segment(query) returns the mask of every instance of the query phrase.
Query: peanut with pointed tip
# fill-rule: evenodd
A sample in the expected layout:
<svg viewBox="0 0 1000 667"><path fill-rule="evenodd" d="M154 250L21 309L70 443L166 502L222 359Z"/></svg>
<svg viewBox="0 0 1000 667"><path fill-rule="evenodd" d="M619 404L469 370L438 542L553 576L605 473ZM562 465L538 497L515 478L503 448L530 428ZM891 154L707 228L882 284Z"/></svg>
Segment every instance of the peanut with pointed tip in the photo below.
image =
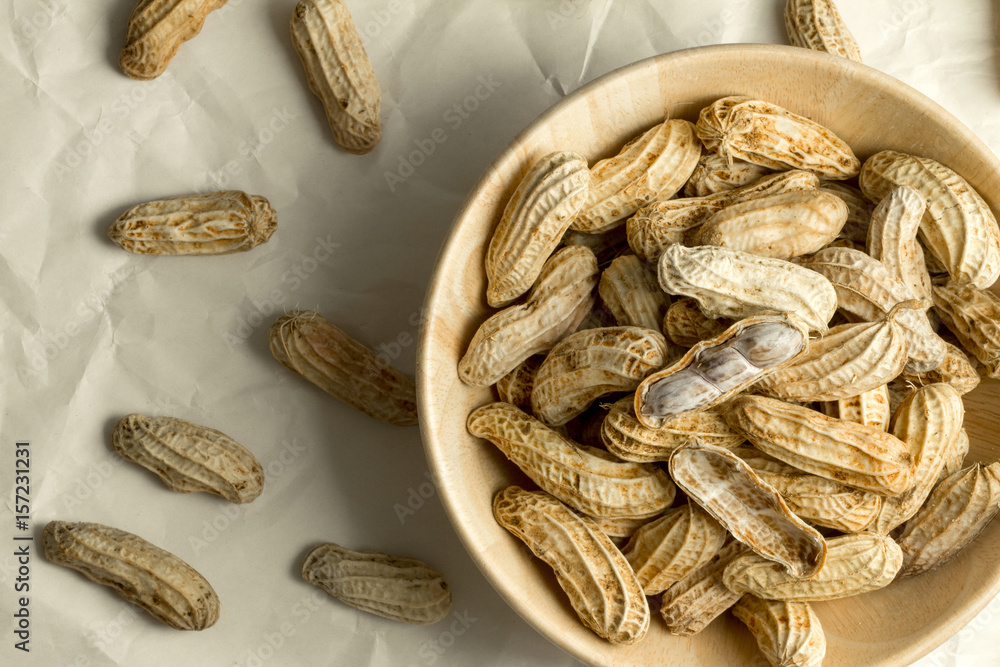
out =
<svg viewBox="0 0 1000 667"><path fill-rule="evenodd" d="M786 29L791 45L829 53L862 63L860 50L856 41L842 19L833 0L787 0L784 12Z"/></svg>
<svg viewBox="0 0 1000 667"><path fill-rule="evenodd" d="M917 299L931 299L931 281L921 247L917 240L917 233L926 208L925 200L917 191L908 186L900 186L892 189L881 201L872 213L866 243L867 253L883 264L889 273L909 287Z"/></svg>
<svg viewBox="0 0 1000 667"><path fill-rule="evenodd" d="M683 193L684 197L703 197L721 192L728 191L747 185L771 173L767 168L740 160L734 160L730 163L724 158L713 152L704 152L684 188Z"/></svg>
<svg viewBox="0 0 1000 667"><path fill-rule="evenodd" d="M986 367L988 376L995 379L1000 378L1000 297L988 290L977 288L971 285L949 282L933 286L934 307L942 322L958 339L964 348Z"/></svg>
<svg viewBox="0 0 1000 667"><path fill-rule="evenodd" d="M209 14L225 5L227 0L139 0L129 18L125 43L119 58L119 64L125 75L137 80L152 80L163 73L181 45L199 34L205 21Z"/></svg>
<svg viewBox="0 0 1000 667"><path fill-rule="evenodd" d="M663 292L658 283L655 271L646 265L636 255L625 255L614 259L601 275L598 290L602 303L611 313L617 323L622 326L641 327L658 331L665 313L670 304L670 297Z"/></svg>
<svg viewBox="0 0 1000 667"><path fill-rule="evenodd" d="M773 667L820 667L826 652L826 641L820 620L808 603L795 601L777 601L767 600L751 595L744 595L732 609L733 615L746 625L757 641L758 648Z"/></svg>

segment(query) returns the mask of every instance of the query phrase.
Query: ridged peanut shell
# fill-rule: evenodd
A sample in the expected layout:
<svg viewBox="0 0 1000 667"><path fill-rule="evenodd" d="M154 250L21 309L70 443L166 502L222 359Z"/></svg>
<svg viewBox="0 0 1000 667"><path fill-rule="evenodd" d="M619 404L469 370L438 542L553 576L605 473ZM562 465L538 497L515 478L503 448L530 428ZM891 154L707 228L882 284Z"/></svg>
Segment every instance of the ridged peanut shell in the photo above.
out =
<svg viewBox="0 0 1000 667"><path fill-rule="evenodd" d="M657 466L620 461L602 450L581 447L515 407L504 403L494 403L477 408L468 417L468 430L473 436L487 439L495 445L536 484L562 502L591 517L610 518L648 518L663 512L674 500L676 488L666 473Z"/></svg>
<svg viewBox="0 0 1000 667"><path fill-rule="evenodd" d="M612 260L628 251L627 232L623 224L613 228L606 232L598 233L587 233L570 229L564 234L561 242L563 246L583 246L590 249L594 253L601 268L608 266Z"/></svg>
<svg viewBox="0 0 1000 667"><path fill-rule="evenodd" d="M111 588L125 600L142 608L158 620L178 630L203 630L215 624L220 612L219 598L207 580L183 560L134 534L97 523L51 521L46 525L41 538L43 553L49 561L79 571L91 581Z"/></svg>
<svg viewBox="0 0 1000 667"><path fill-rule="evenodd" d="M853 596L883 588L893 581L902 564L902 553L900 548L891 538L870 532L861 532L827 539L827 557L824 565L813 578L805 579L794 576L777 563L765 559L754 553L746 553L736 558L726 567L723 577L725 586L736 594L751 594L761 598L774 600L821 601Z"/></svg>
<svg viewBox="0 0 1000 667"><path fill-rule="evenodd" d="M339 400L374 418L399 426L417 424L416 391L414 380L381 359L374 351L358 342L314 311L301 311L295 310L276 320L268 332L271 353L280 363Z"/></svg>
<svg viewBox="0 0 1000 667"><path fill-rule="evenodd" d="M550 425L561 425L585 411L595 399L611 393L633 391L644 378L666 364L668 344L662 334L656 330L625 326L587 329L569 335L552 348L536 373L531 394L532 412L543 422Z"/></svg>
<svg viewBox="0 0 1000 667"><path fill-rule="evenodd" d="M862 191L873 201L879 201L895 187L906 185L913 188L925 199L926 207L919 233L924 246L940 261L954 280L984 289L990 287L1000 276L1000 230L992 210L966 180L949 168L934 160L888 150L877 153L866 160L859 179Z"/></svg>
<svg viewBox="0 0 1000 667"><path fill-rule="evenodd" d="M775 170L799 169L813 172L821 177L832 180L843 180L858 175L861 165L848 144L826 128L807 118L793 113L775 104L742 96L731 96L720 99L701 110L696 127L698 137L707 148L726 158L740 159Z"/></svg>
<svg viewBox="0 0 1000 667"><path fill-rule="evenodd" d="M570 246L559 250L546 262L539 277L524 303L511 306L492 315L477 330L458 366L459 377L466 384L485 387L493 384L532 355L547 352L566 335L574 330L589 314L595 302L594 289L597 285L599 275L596 257L588 248L581 246Z"/></svg>
<svg viewBox="0 0 1000 667"><path fill-rule="evenodd" d="M180 196L157 200L134 206L126 211L114 221L108 231L109 239L128 252L149 255L216 255L247 251L269 240L277 226L275 211L266 198L237 191L221 191L213 193Z"/></svg>
<svg viewBox="0 0 1000 667"><path fill-rule="evenodd" d="M533 355L519 365L513 370L498 380L496 384L497 391L502 402L509 403L525 411L531 411L531 392L533 387L535 374L544 359L544 355Z"/></svg>
<svg viewBox="0 0 1000 667"><path fill-rule="evenodd" d="M944 325L955 334L964 348L986 367L988 376L995 379L1000 379L1000 297L990 291L976 288L970 285L962 285L950 282L935 285L933 289L934 308Z"/></svg>
<svg viewBox="0 0 1000 667"><path fill-rule="evenodd" d="M724 414L731 427L743 433L752 444L765 453L803 471L833 480L852 487L885 495L900 495L913 485L912 457L907 444L881 429L832 418L812 409L761 396L741 395L725 406Z"/></svg>
<svg viewBox="0 0 1000 667"><path fill-rule="evenodd" d="M746 625L757 641L758 648L773 667L820 667L826 652L826 641L820 620L808 603L795 601L765 600L752 595L744 595L732 608L733 615Z"/></svg>
<svg viewBox="0 0 1000 667"><path fill-rule="evenodd" d="M485 262L486 273L488 281L487 298L489 305L496 308L505 306L529 289L538 277L546 261L558 245L573 219L586 200L590 182L590 172L584 157L572 152L553 152L536 161L522 179L507 203L488 246Z"/></svg>
<svg viewBox="0 0 1000 667"><path fill-rule="evenodd" d="M412 624L432 624L447 618L452 602L452 595L443 575L421 561L408 558L399 558L378 552L356 552L332 543L326 543L313 548L304 559L301 569L302 578L344 603L360 610L396 621Z"/></svg>
<svg viewBox="0 0 1000 667"><path fill-rule="evenodd" d="M574 610L585 625L599 636L615 644L633 644L644 637L648 629L650 617L649 607L638 580L622 554L592 520L578 515L544 492L529 492L512 485L499 492L493 500L493 513L498 523L525 543L531 551L553 569L558 583L567 595Z"/></svg>
<svg viewBox="0 0 1000 667"><path fill-rule="evenodd" d="M691 636L698 633L716 618L734 605L741 596L729 590L723 583L723 574L726 567L739 555L749 551L744 545L735 540L731 540L707 562L687 574L665 591L661 599L661 614L670 633L681 636Z"/></svg>
<svg viewBox="0 0 1000 667"><path fill-rule="evenodd" d="M828 416L877 428L884 431L888 430L892 412L887 384L873 389L851 397L828 402L821 402L820 407L821 411Z"/></svg>
<svg viewBox="0 0 1000 667"><path fill-rule="evenodd" d="M337 143L348 152L361 155L370 152L380 141L382 132L380 119L381 93L376 77L348 8L342 0L299 0L293 11L291 22L292 43L302 63L310 89L322 102L330 128Z"/></svg>
<svg viewBox="0 0 1000 667"><path fill-rule="evenodd" d="M591 187L585 204L571 225L571 229L592 233L605 232L636 212L642 206L657 199L668 199L683 187L697 164L701 151L693 123L684 120L670 119L650 129L627 143L616 156L597 162L591 169Z"/></svg>
<svg viewBox="0 0 1000 667"><path fill-rule="evenodd" d="M879 203L872 213L866 243L867 253L882 264L891 274L911 289L918 299L931 299L931 283L922 248L916 237L926 208L925 199L915 190L907 186L900 186L892 189Z"/></svg>
<svg viewBox="0 0 1000 667"><path fill-rule="evenodd" d="M787 0L784 12L785 26L791 45L833 54L859 62L863 62L858 44L842 19L833 0Z"/></svg>
<svg viewBox="0 0 1000 667"><path fill-rule="evenodd" d="M733 322L724 318L710 318L702 312L695 299L687 297L672 302L664 315L662 328L665 335L674 344L684 347L691 347L706 339L714 338L723 333Z"/></svg>
<svg viewBox="0 0 1000 667"><path fill-rule="evenodd" d="M172 490L184 493L204 491L218 495L231 502L239 504L250 502L263 493L264 473L262 466L250 451L220 431L171 417L148 417L138 414L130 414L119 421L112 431L112 445L116 452L125 459L135 462L154 473Z"/></svg>
<svg viewBox="0 0 1000 667"><path fill-rule="evenodd" d="M840 238L863 245L866 243L870 221L874 208L874 204L868 200L858 188L839 181L822 181L820 185L821 189L842 199L848 207L848 217L841 231Z"/></svg>
<svg viewBox="0 0 1000 667"><path fill-rule="evenodd" d="M196 36L201 30L208 15L226 4L226 0L139 0L129 16L125 43L119 57L119 65L126 75L137 80L151 80L161 75L165 70L181 45Z"/></svg>
<svg viewBox="0 0 1000 667"><path fill-rule="evenodd" d="M965 352L956 346L946 342L946 354L940 365L929 371L922 373L903 372L902 379L917 386L942 382L949 384L961 394L965 394L973 390L980 384L981 378Z"/></svg>
<svg viewBox="0 0 1000 667"><path fill-rule="evenodd" d="M669 296L665 294L659 286L655 270L652 270L635 255L624 255L613 260L603 272L598 287L598 292L602 302L619 325L659 330L664 316L670 304Z"/></svg>
<svg viewBox="0 0 1000 667"><path fill-rule="evenodd" d="M683 506L669 510L664 516L639 528L622 551L636 575L646 595L655 595L661 593L682 577L709 560L723 547L727 536L726 529L696 504L688 503Z"/></svg>
<svg viewBox="0 0 1000 667"><path fill-rule="evenodd" d="M724 158L713 152L704 152L698 162L683 190L684 197L702 197L720 192L727 191L749 184L772 172L765 167L741 160L734 160L730 163Z"/></svg>
<svg viewBox="0 0 1000 667"><path fill-rule="evenodd" d="M735 538L763 557L781 564L798 577L812 577L823 565L826 554L826 544L822 535L794 514L774 488L764 483L747 464L728 450L695 444L677 450L671 457L668 468L674 481L687 495L727 529Z"/></svg>
<svg viewBox="0 0 1000 667"><path fill-rule="evenodd" d="M954 474L963 468L966 456L968 455L970 448L970 441L966 430L963 428L945 455L945 464L940 472L938 482L942 481L947 477Z"/></svg>

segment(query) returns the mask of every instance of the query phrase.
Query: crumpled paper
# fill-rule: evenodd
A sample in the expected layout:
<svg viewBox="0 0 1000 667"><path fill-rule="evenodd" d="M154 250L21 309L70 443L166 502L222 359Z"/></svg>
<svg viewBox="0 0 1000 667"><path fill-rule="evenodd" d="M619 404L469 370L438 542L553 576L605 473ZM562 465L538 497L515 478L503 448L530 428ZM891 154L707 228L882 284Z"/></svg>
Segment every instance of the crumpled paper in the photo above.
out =
<svg viewBox="0 0 1000 667"><path fill-rule="evenodd" d="M369 157L350 156L334 146L319 103L309 92L287 33L294 0L233 0L209 17L201 34L182 48L162 78L135 82L118 72L117 59L133 0L4 0L0 8L0 83L3 89L0 259L3 416L0 423L6 537L31 536L26 592L16 593L20 565L11 546L0 559L0 601L10 629L22 595L28 598L30 654L19 651L9 630L0 649L2 664L91 665L578 665L522 621L491 588L460 545L437 498L416 430L386 426L339 404L272 361L265 330L278 315L295 307L316 309L406 371L413 371L423 295L441 244L466 195L496 155L524 126L564 96L617 67L672 50L726 42L785 42L780 2L741 0L511 0L483 3L425 0L348 0L383 91L383 142ZM1000 149L994 16L989 2L839 0L838 5L870 64L925 92L965 122L989 145ZM97 521L132 531L190 562L212 582L222 600L222 619L207 632L178 634L74 572L46 563L36 542L42 527L52 519ZM233 187L268 197L279 213L279 228L270 242L248 253L216 258L165 258L128 256L106 240L107 225L127 207L153 198ZM108 436L115 421L129 412L177 416L222 430L255 452L267 471L264 495L249 506L232 506L212 496L172 494L150 473L114 457ZM433 627L408 627L356 612L304 583L297 572L308 548L325 541L419 558L445 572L455 595L452 616ZM993 634L1000 603L996 602L918 665L976 667L995 664ZM30 442L30 522L25 532L14 526L14 460L17 441Z"/></svg>

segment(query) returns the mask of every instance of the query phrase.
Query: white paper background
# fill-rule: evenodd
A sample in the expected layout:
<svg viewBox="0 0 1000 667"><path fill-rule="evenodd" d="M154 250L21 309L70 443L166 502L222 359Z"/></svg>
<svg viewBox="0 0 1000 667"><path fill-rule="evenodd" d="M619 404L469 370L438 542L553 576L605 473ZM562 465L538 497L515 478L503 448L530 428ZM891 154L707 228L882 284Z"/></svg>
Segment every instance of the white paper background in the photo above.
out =
<svg viewBox="0 0 1000 667"><path fill-rule="evenodd" d="M151 83L133 82L118 72L117 57L133 0L0 0L0 214L0 398L0 488L5 506L0 541L14 536L12 511L14 442L30 439L33 534L51 519L99 521L134 532L188 560L212 582L223 601L222 619L209 632L180 634L165 628L79 575L33 556L30 576L31 654L13 650L12 615L16 602L14 548L0 547L0 664L75 665L578 665L519 619L485 581L460 545L430 485L418 431L379 424L335 402L282 369L267 352L266 329L277 313L295 307L314 308L412 373L422 298L442 240L469 189L501 149L532 119L586 82L636 60L686 47L727 42L785 42L780 0L493 0L353 0L349 3L383 90L384 139L374 154L358 158L334 148L318 101L309 93L287 33L293 0L234 0L209 18L201 35L183 46L164 76ZM1000 152L997 12L987 0L838 0L843 15L861 45L865 61L933 97ZM104 237L108 224L125 208L151 198L231 187L267 196L279 213L279 229L270 242L249 253L217 258L146 258L124 254ZM153 476L112 456L108 432L128 412L178 416L221 429L254 451L268 471L265 495L239 509L212 496L173 494ZM301 581L296 571L307 548L322 541L422 558L446 573L454 594L454 619L431 627L405 627L341 606ZM920 663L921 667L996 665L997 601L969 625Z"/></svg>

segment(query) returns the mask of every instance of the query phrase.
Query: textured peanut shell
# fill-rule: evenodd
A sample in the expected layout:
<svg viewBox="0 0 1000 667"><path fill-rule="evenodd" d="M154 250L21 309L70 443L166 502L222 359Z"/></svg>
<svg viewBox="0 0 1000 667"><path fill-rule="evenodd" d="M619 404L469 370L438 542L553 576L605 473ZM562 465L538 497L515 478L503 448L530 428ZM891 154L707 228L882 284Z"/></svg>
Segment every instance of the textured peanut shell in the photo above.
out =
<svg viewBox="0 0 1000 667"><path fill-rule="evenodd" d="M729 427L718 408L692 412L666 421L657 428L650 428L644 425L634 416L634 396L626 396L613 405L602 423L601 438L608 451L623 460L646 463L669 460L673 452L683 446L696 442L727 448L735 447L744 442L744 437Z"/></svg>
<svg viewBox="0 0 1000 667"><path fill-rule="evenodd" d="M985 466L976 463L951 475L936 486L921 508L907 524L898 541L904 555L900 577L911 576L932 570L949 561L976 538L1000 510L1000 461Z"/></svg>
<svg viewBox="0 0 1000 667"><path fill-rule="evenodd" d="M801 265L819 273L828 279L835 289L839 308L864 321L874 321L883 317L896 305L916 298L911 289L896 278L879 262L862 251L845 248L826 248L808 258L800 260ZM909 360L906 369L916 372L924 372L937 367L942 362L947 351L944 342L934 331L923 310L908 309L899 314L899 324L903 327L908 343Z"/></svg>
<svg viewBox="0 0 1000 667"><path fill-rule="evenodd" d="M459 378L467 384L485 387L493 384L532 355L546 352L567 334L575 330L590 313L595 301L593 292L599 277L596 257L588 248L581 246L569 246L558 251L550 257L524 303L510 306L487 319L476 332L458 366Z"/></svg>
<svg viewBox="0 0 1000 667"><path fill-rule="evenodd" d="M493 500L493 513L498 523L525 543L533 553L553 569L558 583L567 595L574 610L585 625L599 636L615 644L632 644L643 638L648 630L650 615L648 604L636 577L622 554L592 520L577 514L544 492L529 492L512 485L500 491Z"/></svg>
<svg viewBox="0 0 1000 667"><path fill-rule="evenodd" d="M596 524L603 533L609 537L616 547L622 549L635 532L643 526L657 520L656 518L602 518L588 517Z"/></svg>
<svg viewBox="0 0 1000 667"><path fill-rule="evenodd" d="M671 457L669 467L671 476L680 489L718 521L738 540L763 557L782 564L795 576L810 577L820 570L826 557L826 544L821 534L794 514L775 489L762 481L747 464L728 450L695 444L677 450Z"/></svg>
<svg viewBox="0 0 1000 667"><path fill-rule="evenodd" d="M683 193L684 197L702 197L738 188L749 184L772 172L766 168L741 160L734 160L730 163L724 158L713 152L704 152L684 187Z"/></svg>
<svg viewBox="0 0 1000 667"><path fill-rule="evenodd" d="M857 395L834 401L820 403L820 410L828 416L877 428L884 431L888 431L891 415L888 385L883 385Z"/></svg>
<svg viewBox="0 0 1000 667"><path fill-rule="evenodd" d="M550 425L562 425L583 412L596 399L613 392L633 391L644 378L667 363L667 343L660 331L635 327L603 327L579 331L568 336L558 343L548 354L535 375L531 396L532 412L543 422Z"/></svg>
<svg viewBox="0 0 1000 667"><path fill-rule="evenodd" d="M842 199L848 207L848 217L841 231L841 239L864 245L867 239L869 225L874 208L874 204L868 200L858 188L839 181L822 181L819 186L825 191Z"/></svg>
<svg viewBox="0 0 1000 667"><path fill-rule="evenodd" d="M956 346L946 342L946 353L944 359L938 367L924 373L903 372L902 379L917 386L942 382L949 384L961 394L965 394L976 388L982 380L965 352Z"/></svg>
<svg viewBox="0 0 1000 667"><path fill-rule="evenodd" d="M494 403L477 408L468 417L468 430L473 436L487 439L495 445L530 478L543 489L571 507L591 517L610 518L649 518L661 513L672 504L677 489L664 471L653 465L619 461L603 450L581 447L546 426L538 420L508 404Z"/></svg>
<svg viewBox="0 0 1000 667"><path fill-rule="evenodd" d="M799 169L765 176L747 185L734 189L700 197L690 197L656 201L641 208L627 222L626 227L628 244L640 259L654 264L662 253L670 244L683 242L692 231L712 216L726 207L761 198L797 191L815 189L820 180L813 174Z"/></svg>
<svg viewBox="0 0 1000 667"><path fill-rule="evenodd" d="M337 143L348 152L361 155L370 152L381 140L381 92L376 77L348 8L342 0L300 0L294 8L291 23L292 43L302 63L310 89L322 102L330 128Z"/></svg>
<svg viewBox="0 0 1000 667"><path fill-rule="evenodd" d="M711 245L724 247L766 257L788 259L820 250L836 238L847 220L848 208L843 199L819 189L788 192L730 205L713 215L695 230L688 245Z"/></svg>
<svg viewBox="0 0 1000 667"><path fill-rule="evenodd" d="M543 157L533 164L520 182L506 205L488 246L485 263L488 282L487 299L490 306L499 307L507 305L530 288L540 274L545 262L556 248L573 219L585 202L589 188L590 176L586 160L578 154L570 152L554 152Z"/></svg>
<svg viewBox="0 0 1000 667"><path fill-rule="evenodd" d="M989 291L950 281L946 283L935 285L933 289L934 308L943 323L959 340L964 348L986 367L988 376L995 379L1000 379L1000 297Z"/></svg>
<svg viewBox="0 0 1000 667"><path fill-rule="evenodd" d="M655 595L661 593L682 577L709 560L723 547L727 536L726 529L696 504L688 503L680 507L669 510L664 516L639 528L622 551L636 575L646 595Z"/></svg>
<svg viewBox="0 0 1000 667"><path fill-rule="evenodd" d="M890 434L877 428L831 418L812 409L761 396L741 395L725 406L724 414L731 427L743 433L752 444L765 453L803 471L840 482L848 486L889 496L900 495L913 485L912 457L906 444Z"/></svg>
<svg viewBox="0 0 1000 667"><path fill-rule="evenodd" d="M292 311L273 323L268 333L271 353L280 363L339 400L374 418L399 426L413 425L417 423L415 382L411 378L381 359L374 351L351 338L343 331L313 311Z"/></svg>
<svg viewBox="0 0 1000 667"><path fill-rule="evenodd" d="M832 329L823 337L809 342L805 350L790 362L761 380L754 387L757 392L777 398L802 402L839 400L858 395L884 385L899 376L907 361L908 344L902 328L897 320L903 309L898 307L878 322L840 325Z"/></svg>
<svg viewBox="0 0 1000 667"><path fill-rule="evenodd" d="M226 0L139 0L129 18L125 43L119 57L119 65L126 75L137 80L151 80L161 75L165 70L181 45L198 34L209 14L225 5Z"/></svg>
<svg viewBox="0 0 1000 667"><path fill-rule="evenodd" d="M945 463L939 475L938 483L947 477L954 474L964 467L965 459L969 452L970 446L969 436L964 428L960 430L958 436L949 448L945 455Z"/></svg>
<svg viewBox="0 0 1000 667"><path fill-rule="evenodd" d="M693 124L684 120L672 119L655 126L626 144L616 156L597 162L591 169L591 187L585 204L571 225L571 229L592 233L605 232L636 212L642 206L657 199L668 199L681 189L696 166L701 150Z"/></svg>
<svg viewBox="0 0 1000 667"><path fill-rule="evenodd" d="M900 186L892 189L879 203L872 213L866 243L867 253L882 264L891 274L907 286L917 298L930 300L931 296L931 283L922 248L917 239L918 230L926 208L925 199L915 190L907 186Z"/></svg>
<svg viewBox="0 0 1000 667"><path fill-rule="evenodd" d="M601 301L610 312L619 325L659 330L664 316L670 304L669 296L664 293L659 286L656 274L635 255L627 255L615 258L602 273L598 288Z"/></svg>
<svg viewBox="0 0 1000 667"><path fill-rule="evenodd" d="M827 539L827 557L824 567L810 579L797 578L780 565L753 553L746 553L736 558L726 567L723 577L725 586L736 594L751 594L761 598L774 600L823 601L858 595L885 587L893 581L902 564L902 553L900 548L891 538L870 532L861 532Z"/></svg>
<svg viewBox="0 0 1000 667"><path fill-rule="evenodd" d="M219 255L249 250L269 240L277 226L275 211L266 198L237 191L221 191L207 194L180 196L157 200L135 206L127 210L113 222L108 231L109 238L123 249L136 254L159 255Z"/></svg>
<svg viewBox="0 0 1000 667"><path fill-rule="evenodd" d="M748 552L747 548L736 540L731 540L707 562L687 574L665 591L661 599L661 614L669 631L673 634L681 636L691 636L698 633L716 618L734 605L739 600L740 595L732 592L724 584L722 579L725 568L740 554Z"/></svg>
<svg viewBox="0 0 1000 667"><path fill-rule="evenodd" d="M808 603L795 601L765 600L752 595L744 595L732 609L733 615L746 625L757 641L758 648L773 667L820 667L826 652L826 641L820 620Z"/></svg>
<svg viewBox="0 0 1000 667"><path fill-rule="evenodd" d="M696 127L697 134L707 149L711 150L726 158L740 159L776 170L802 169L831 180L843 180L858 175L861 166L860 162L846 143L829 130L815 122L772 103L741 96L732 96L719 99L701 111Z"/></svg>
<svg viewBox="0 0 1000 667"><path fill-rule="evenodd" d="M620 225L613 228L606 232L598 233L587 233L570 229L564 234L561 242L563 246L583 246L590 249L594 253L601 268L608 266L613 259L629 251L625 225Z"/></svg>
<svg viewBox="0 0 1000 667"><path fill-rule="evenodd" d="M682 298L671 303L665 314L662 327L665 335L674 344L684 347L691 347L704 340L715 337L721 334L733 323L729 320L722 318L710 318L703 313L694 298Z"/></svg>
<svg viewBox="0 0 1000 667"><path fill-rule="evenodd" d="M203 630L215 624L220 612L219 598L207 580L181 559L135 535L115 528L95 523L52 521L45 526L41 539L44 555L51 562L77 570L93 582L110 587L125 600L142 608L158 620L178 630Z"/></svg>
<svg viewBox="0 0 1000 667"><path fill-rule="evenodd" d="M313 548L304 559L301 569L302 578L344 603L360 610L396 621L412 624L432 624L447 618L452 602L452 595L443 575L420 560L393 557L380 552L356 552L331 543L326 543Z"/></svg>
<svg viewBox="0 0 1000 667"><path fill-rule="evenodd" d="M544 355L533 355L519 365L513 370L498 380L496 384L497 391L502 402L509 403L525 411L531 411L531 392L533 387L535 374L544 359Z"/></svg>
<svg viewBox="0 0 1000 667"><path fill-rule="evenodd" d="M1000 231L993 213L982 198L965 179L947 167L933 160L893 151L882 151L867 159L859 179L861 189L872 201L879 201L895 187L905 185L914 189L925 199L926 207L920 227L920 237L925 246L947 270L953 280L985 289L991 286L1000 276Z"/></svg>
<svg viewBox="0 0 1000 667"><path fill-rule="evenodd" d="M883 503L882 497L876 494L851 488L832 480L810 474L773 458L754 448L741 447L731 451L751 467L762 481L777 490L790 509L799 517L816 525L847 533L865 530L876 520Z"/></svg>
<svg viewBox="0 0 1000 667"><path fill-rule="evenodd" d="M742 319L763 311L795 313L811 330L824 332L837 307L837 293L825 277L784 260L762 257L743 252L715 246L686 247L673 244L665 250L658 261L658 276L661 287L667 294L691 297L697 300L702 311L710 317Z"/></svg>
<svg viewBox="0 0 1000 667"><path fill-rule="evenodd" d="M945 464L948 453L954 446L962 428L965 412L960 394L948 384L938 383L919 388L908 396L894 413L892 433L909 446L914 462L914 484L905 494L892 498L886 498L873 530L882 534L887 534L913 516L925 501L936 483Z"/></svg>
<svg viewBox="0 0 1000 667"><path fill-rule="evenodd" d="M785 26L791 45L829 53L853 60L857 62L862 62L860 50L856 41L842 19L833 0L787 0L784 12Z"/></svg>
<svg viewBox="0 0 1000 667"><path fill-rule="evenodd" d="M119 455L144 467L157 475L172 490L184 493L203 491L216 494L236 504L251 502L263 492L264 472L261 465L251 452L220 431L170 417L147 417L137 414L130 414L119 421L112 431L112 446Z"/></svg>
<svg viewBox="0 0 1000 667"><path fill-rule="evenodd" d="M646 377L635 392L634 405L635 414L640 423L649 428L660 428L667 421L689 413L711 408L727 400L791 360L805 348L808 337L805 325L794 316L776 315L758 315L738 321L717 337L697 344L680 359L666 368Z"/></svg>

